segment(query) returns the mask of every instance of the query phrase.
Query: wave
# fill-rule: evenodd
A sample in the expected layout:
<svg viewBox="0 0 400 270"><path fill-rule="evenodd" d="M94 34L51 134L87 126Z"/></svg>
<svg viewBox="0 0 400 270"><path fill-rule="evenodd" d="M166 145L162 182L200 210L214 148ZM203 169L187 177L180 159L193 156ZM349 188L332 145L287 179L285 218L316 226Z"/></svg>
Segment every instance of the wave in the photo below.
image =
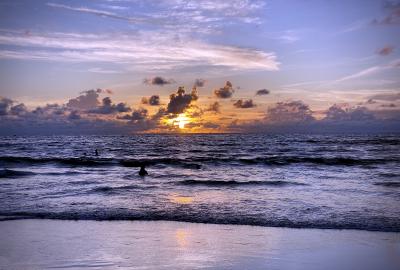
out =
<svg viewBox="0 0 400 270"><path fill-rule="evenodd" d="M53 163L70 166L85 166L89 167L96 166L112 166L135 167L139 167L143 164L148 166L155 165L171 165L180 166L186 168L197 169L201 169L203 164L210 164L214 165L221 164L229 164L233 165L238 164L248 165L257 164L265 165L282 166L294 164L313 164L331 166L351 166L374 165L382 164L399 161L397 159L389 158L383 159L375 158L365 159L350 157L318 157L296 156L282 156L260 157L249 158L219 157L193 157L189 159L181 158L124 159L102 158L42 158L7 156L0 156L0 162L11 164L18 164L22 163L33 164L44 164Z"/></svg>
<svg viewBox="0 0 400 270"><path fill-rule="evenodd" d="M0 170L0 178L15 178L26 177L34 175L45 175L56 176L69 175L73 175L84 174L84 172L69 171L65 172L41 172L23 171L19 170L3 169L4 170Z"/></svg>
<svg viewBox="0 0 400 270"><path fill-rule="evenodd" d="M377 182L373 184L375 185L387 187L400 187L400 182Z"/></svg>
<svg viewBox="0 0 400 270"><path fill-rule="evenodd" d="M185 180L176 182L177 184L188 185L195 185L216 186L245 186L250 185L250 186L254 185L271 186L276 186L297 185L307 185L307 184L296 182L284 181L280 180L274 181L238 181L232 180L228 181L208 180Z"/></svg>
<svg viewBox="0 0 400 270"><path fill-rule="evenodd" d="M107 186L103 186L97 187L92 189L91 192L100 193L111 193L115 191L124 190L129 190L142 189L146 189L153 188L153 186L145 186L133 185L129 185L127 186L119 186L115 187Z"/></svg>
<svg viewBox="0 0 400 270"><path fill-rule="evenodd" d="M17 178L30 176L35 174L35 173L28 171L21 171L17 170L3 169L4 170L0 170L0 178Z"/></svg>
<svg viewBox="0 0 400 270"><path fill-rule="evenodd" d="M123 209L94 209L96 210L82 211L48 212L0 212L0 222L6 220L33 219L79 220L112 221L133 221L137 220L156 221L172 221L198 223L215 224L247 225L269 227L306 228L331 229L348 229L389 232L400 232L400 218L388 218L382 219L380 216L372 217L340 219L321 219L305 221L306 220L297 220L279 216L266 217L262 215L231 215L227 214L222 216L196 213L189 211L179 211L174 210L168 211L137 210Z"/></svg>
<svg viewBox="0 0 400 270"><path fill-rule="evenodd" d="M394 173L381 173L378 175L386 178L400 178L400 174Z"/></svg>

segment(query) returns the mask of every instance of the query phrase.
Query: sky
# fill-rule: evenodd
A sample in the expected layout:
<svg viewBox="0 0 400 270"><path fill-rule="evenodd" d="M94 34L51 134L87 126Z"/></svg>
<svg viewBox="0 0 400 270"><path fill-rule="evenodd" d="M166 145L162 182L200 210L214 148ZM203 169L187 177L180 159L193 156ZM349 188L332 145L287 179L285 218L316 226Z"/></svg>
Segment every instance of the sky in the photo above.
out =
<svg viewBox="0 0 400 270"><path fill-rule="evenodd" d="M400 1L364 0L331 1L317 0L197 0L159 0L33 1L3 0L0 5L0 134L103 134L164 133L287 132L291 133L316 132L324 133L337 132L365 133L376 132L400 132Z"/></svg>

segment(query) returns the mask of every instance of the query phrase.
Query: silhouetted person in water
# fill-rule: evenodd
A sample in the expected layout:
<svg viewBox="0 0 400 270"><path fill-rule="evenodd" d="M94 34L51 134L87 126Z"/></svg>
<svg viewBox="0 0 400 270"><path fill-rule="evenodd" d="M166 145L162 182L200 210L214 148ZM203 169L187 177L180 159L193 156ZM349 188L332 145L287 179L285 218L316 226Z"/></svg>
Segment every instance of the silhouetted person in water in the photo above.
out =
<svg viewBox="0 0 400 270"><path fill-rule="evenodd" d="M145 169L145 165L141 165L139 173L140 176L144 176L148 175L148 173Z"/></svg>
<svg viewBox="0 0 400 270"><path fill-rule="evenodd" d="M96 148L95 151L95 156L99 156L98 150Z"/></svg>

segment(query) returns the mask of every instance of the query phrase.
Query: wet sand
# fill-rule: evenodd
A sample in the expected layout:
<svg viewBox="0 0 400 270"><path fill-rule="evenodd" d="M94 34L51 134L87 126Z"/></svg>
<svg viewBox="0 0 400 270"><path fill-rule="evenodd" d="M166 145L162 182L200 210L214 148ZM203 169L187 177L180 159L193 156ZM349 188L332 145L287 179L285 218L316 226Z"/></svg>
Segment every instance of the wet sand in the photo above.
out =
<svg viewBox="0 0 400 270"><path fill-rule="evenodd" d="M71 221L49 220L9 220L0 222L0 269L159 269L338 269L400 269L400 233L396 233L344 230L297 229L229 225L198 224L177 222L151 221Z"/></svg>

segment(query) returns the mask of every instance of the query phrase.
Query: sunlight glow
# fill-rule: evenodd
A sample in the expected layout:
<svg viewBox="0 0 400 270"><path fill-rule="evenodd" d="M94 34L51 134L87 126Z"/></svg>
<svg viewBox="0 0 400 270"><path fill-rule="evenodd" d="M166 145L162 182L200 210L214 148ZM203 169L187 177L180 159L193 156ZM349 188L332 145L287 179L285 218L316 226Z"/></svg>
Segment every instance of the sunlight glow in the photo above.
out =
<svg viewBox="0 0 400 270"><path fill-rule="evenodd" d="M173 195L175 196L171 196L170 199L171 202L179 204L189 204L193 202L193 198L191 197L185 196L181 196Z"/></svg>
<svg viewBox="0 0 400 270"><path fill-rule="evenodd" d="M180 127L178 128L180 129L184 129L186 124L190 123L190 118L188 117L183 113L181 114L180 114L175 118L174 118L169 121L172 125Z"/></svg>

